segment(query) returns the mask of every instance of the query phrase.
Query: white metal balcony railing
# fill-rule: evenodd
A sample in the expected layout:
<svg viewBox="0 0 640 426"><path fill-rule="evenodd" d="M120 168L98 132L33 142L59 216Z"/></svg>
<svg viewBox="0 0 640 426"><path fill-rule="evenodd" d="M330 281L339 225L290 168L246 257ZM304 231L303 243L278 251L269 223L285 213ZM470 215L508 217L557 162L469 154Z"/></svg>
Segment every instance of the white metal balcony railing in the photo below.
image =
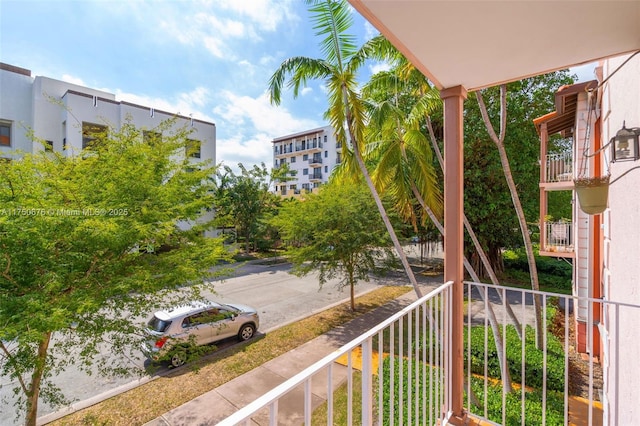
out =
<svg viewBox="0 0 640 426"><path fill-rule="evenodd" d="M553 252L561 252L568 253L574 251L573 238L573 226L572 222L566 221L561 221L557 222L545 222L545 244L544 251Z"/></svg>
<svg viewBox="0 0 640 426"><path fill-rule="evenodd" d="M466 303L464 367L465 389L452 389L448 386L451 369L450 345L452 285L449 281L362 335L275 388L219 423L220 426L291 423L297 420L297 424L424 425L447 424L451 394L465 392L465 404L473 424L536 425L578 424L595 425L602 421L602 397L614 381L599 381L600 369L596 356L600 341L609 342L600 355L603 364L608 366L608 377L617 380L639 380L620 375L618 341L625 331L623 326L640 314L640 306L586 298L580 299L589 306L588 323L599 325L586 331L586 354L574 354L575 338L572 330L577 327L570 309L558 309L578 301L578 297L465 282ZM511 394L504 392L499 356L493 337L494 331L507 336L507 345L502 345L502 356L506 357L513 386ZM535 319L532 301L535 296L540 299L545 330L542 347L535 347ZM620 408L616 397L607 401L603 404L609 408L608 419L614 425ZM506 297L520 325L515 326L502 302ZM279 403L284 397L288 411L297 403L296 414L279 412ZM577 384L582 384L581 395L575 395ZM518 328L527 338L521 341L517 334Z"/></svg>
<svg viewBox="0 0 640 426"><path fill-rule="evenodd" d="M545 182L570 182L573 178L573 159L571 150L563 153L553 154L548 154L546 157L546 177Z"/></svg>

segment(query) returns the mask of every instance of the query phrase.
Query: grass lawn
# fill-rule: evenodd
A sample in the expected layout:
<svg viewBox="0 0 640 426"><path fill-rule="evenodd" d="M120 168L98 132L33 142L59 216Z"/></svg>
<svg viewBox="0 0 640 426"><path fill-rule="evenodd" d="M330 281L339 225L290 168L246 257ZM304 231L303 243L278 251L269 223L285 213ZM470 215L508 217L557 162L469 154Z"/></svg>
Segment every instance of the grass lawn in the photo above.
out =
<svg viewBox="0 0 640 426"><path fill-rule="evenodd" d="M384 304L410 291L410 287L386 286L355 299L357 312L351 312L346 303L317 314L269 333L261 339L251 341L214 355L193 364L193 368L181 368L168 375L53 422L52 425L140 425L152 420L170 410L259 366L268 361L301 345L326 332Z"/></svg>

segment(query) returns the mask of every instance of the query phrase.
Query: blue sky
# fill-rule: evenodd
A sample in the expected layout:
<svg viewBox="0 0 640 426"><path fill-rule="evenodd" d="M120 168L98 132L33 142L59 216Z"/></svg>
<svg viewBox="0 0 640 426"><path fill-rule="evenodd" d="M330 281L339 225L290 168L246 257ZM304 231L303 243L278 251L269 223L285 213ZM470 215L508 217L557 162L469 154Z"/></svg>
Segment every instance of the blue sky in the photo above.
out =
<svg viewBox="0 0 640 426"><path fill-rule="evenodd" d="M0 0L0 61L32 70L32 75L41 75L112 92L118 99L215 122L217 129L217 160L233 167L239 162L248 165L265 162L269 168L272 162L271 140L276 137L325 125L326 96L320 81L312 81L297 99L287 92L280 107L271 106L266 92L269 78L283 60L295 56L321 57L305 4L299 0L165 0L143 1L109 0ZM361 44L376 31L354 11L353 33L357 35Z"/></svg>
<svg viewBox="0 0 640 426"><path fill-rule="evenodd" d="M320 81L311 81L296 100L287 92L280 107L271 106L266 91L269 78L283 60L295 56L321 57L306 6L299 0L0 0L0 61L32 70L32 75L41 75L111 92L119 99L214 122L217 128L217 161L235 167L240 162L247 166L264 162L269 168L272 163L271 139L325 124L326 96ZM353 33L360 44L377 32L354 11ZM589 67L585 68L584 78L592 78ZM371 64L370 72L378 65Z"/></svg>

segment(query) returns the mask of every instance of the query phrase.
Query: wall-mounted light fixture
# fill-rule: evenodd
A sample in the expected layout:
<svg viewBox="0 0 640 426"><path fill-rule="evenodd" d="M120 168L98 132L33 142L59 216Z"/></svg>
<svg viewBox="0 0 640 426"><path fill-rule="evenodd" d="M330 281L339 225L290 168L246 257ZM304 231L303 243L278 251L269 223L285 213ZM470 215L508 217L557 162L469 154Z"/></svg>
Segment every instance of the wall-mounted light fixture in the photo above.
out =
<svg viewBox="0 0 640 426"><path fill-rule="evenodd" d="M632 128L630 129L626 128L625 122L623 122L623 127L617 132L615 137L613 137L611 142L612 160L613 162L626 161L637 161L640 157L639 146L640 132L640 128Z"/></svg>

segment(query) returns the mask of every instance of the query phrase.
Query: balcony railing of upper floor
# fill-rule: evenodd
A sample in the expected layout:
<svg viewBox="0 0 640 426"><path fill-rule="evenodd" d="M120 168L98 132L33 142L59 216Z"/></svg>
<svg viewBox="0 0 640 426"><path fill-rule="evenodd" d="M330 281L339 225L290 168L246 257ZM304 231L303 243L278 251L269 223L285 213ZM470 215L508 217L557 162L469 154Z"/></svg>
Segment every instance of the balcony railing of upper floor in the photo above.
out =
<svg viewBox="0 0 640 426"><path fill-rule="evenodd" d="M549 154L546 157L545 170L544 183L557 183L555 182L571 183L573 179L573 157L571 151L566 151L561 153Z"/></svg>
<svg viewBox="0 0 640 426"><path fill-rule="evenodd" d="M565 254L574 254L573 229L573 223L569 221L558 221L556 222L544 222L544 247L542 247L540 251L561 256Z"/></svg>
<svg viewBox="0 0 640 426"><path fill-rule="evenodd" d="M452 320L450 316L452 283L446 283L233 414L218 425L257 424L297 424L424 425L447 424L451 395L463 393L470 424L535 425L602 425L603 404L611 420L623 409L615 398L601 401L602 390L619 379L638 383L640 375L633 365L620 365L617 361L624 348L619 346L620 338L640 314L640 306L602 300L465 282L464 359L464 389L453 389L448 385L452 358L449 352ZM540 299L544 332L541 347L535 345L535 311L532 304L534 296ZM596 324L592 327L583 327L584 353L578 354L574 350L580 324ZM601 379L602 370L599 361L608 366L609 384ZM586 312L575 318L572 310L564 307L581 306ZM606 348L600 347L600 342L610 342ZM284 397L288 403L278 404ZM521 341L519 333L527 337Z"/></svg>

